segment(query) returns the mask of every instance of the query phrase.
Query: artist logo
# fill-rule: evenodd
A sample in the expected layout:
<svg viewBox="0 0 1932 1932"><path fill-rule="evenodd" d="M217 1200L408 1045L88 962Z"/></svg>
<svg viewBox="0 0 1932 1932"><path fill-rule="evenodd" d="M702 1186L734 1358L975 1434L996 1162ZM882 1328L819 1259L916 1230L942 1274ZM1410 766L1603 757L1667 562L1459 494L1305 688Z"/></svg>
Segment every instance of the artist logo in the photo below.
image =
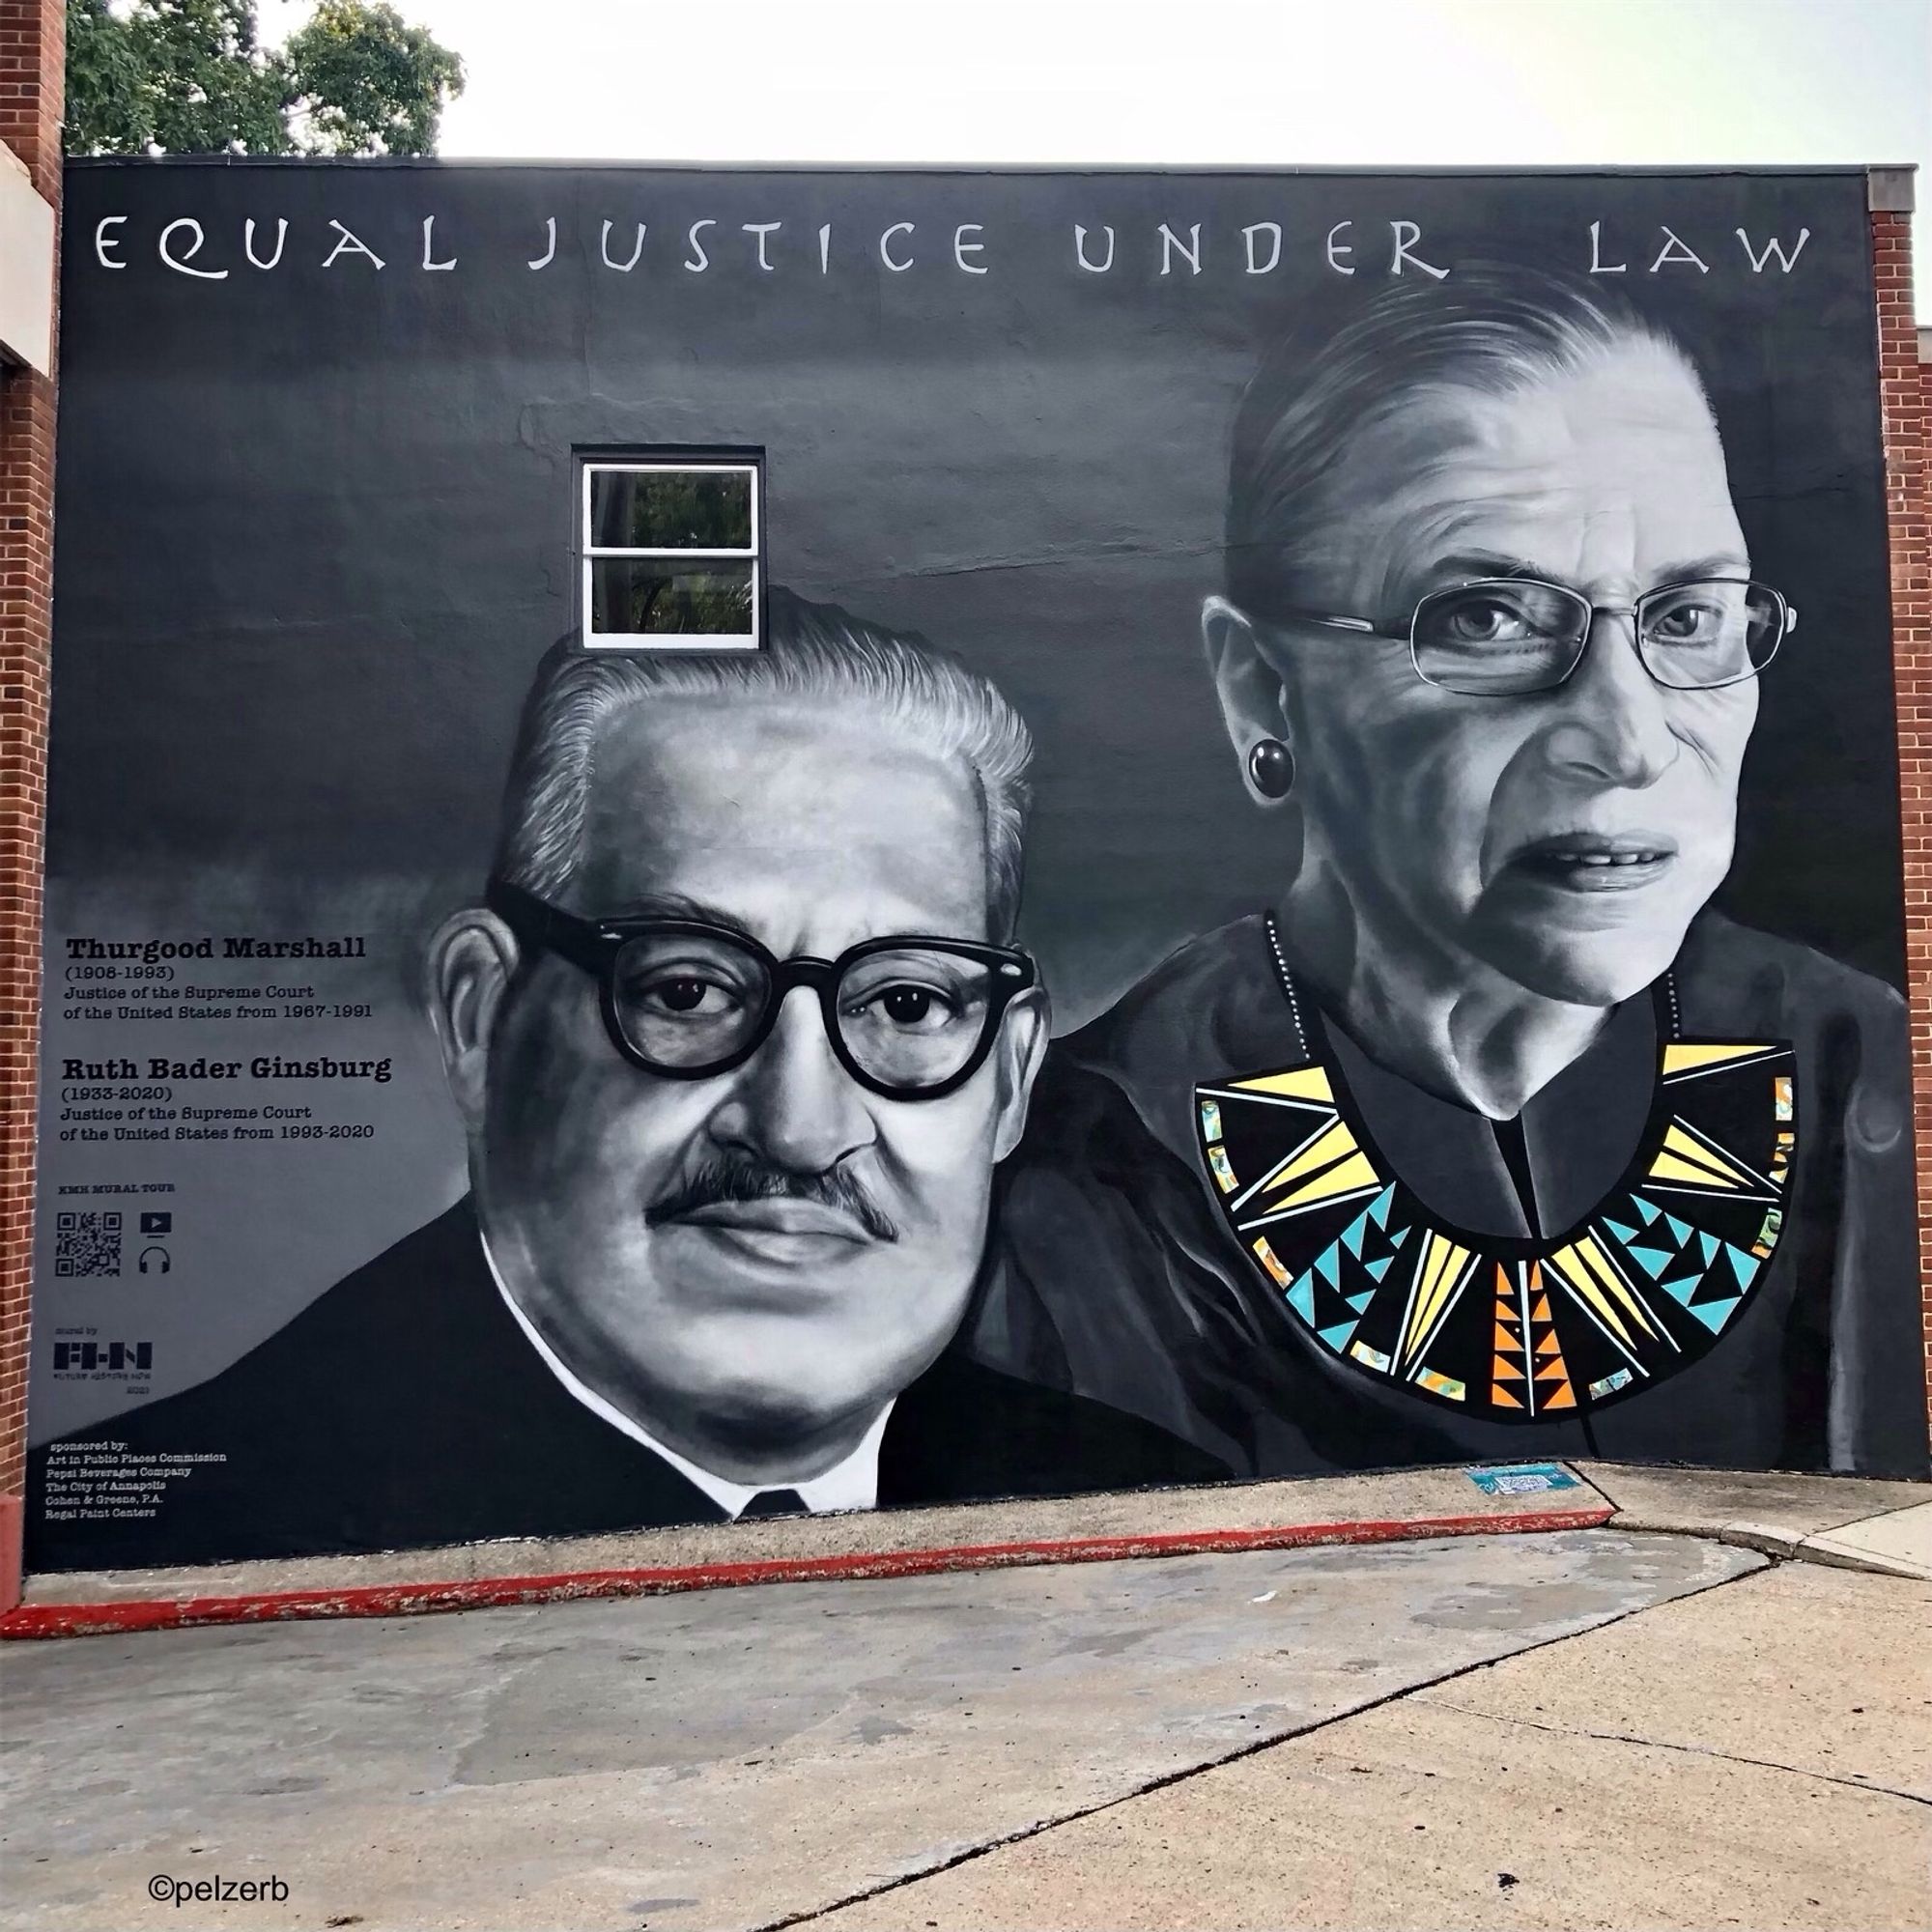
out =
<svg viewBox="0 0 1932 1932"><path fill-rule="evenodd" d="M57 1376L144 1376L152 1372L154 1355L153 1342L89 1341L56 1341L53 1353L53 1373Z"/></svg>

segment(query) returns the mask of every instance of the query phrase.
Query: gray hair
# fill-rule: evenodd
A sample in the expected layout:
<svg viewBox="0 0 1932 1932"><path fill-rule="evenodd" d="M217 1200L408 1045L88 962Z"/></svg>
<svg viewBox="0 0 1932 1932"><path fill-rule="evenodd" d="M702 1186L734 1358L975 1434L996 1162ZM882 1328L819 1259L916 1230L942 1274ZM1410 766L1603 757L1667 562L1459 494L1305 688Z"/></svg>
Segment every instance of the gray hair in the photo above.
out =
<svg viewBox="0 0 1932 1932"><path fill-rule="evenodd" d="M1233 440L1226 539L1228 595L1242 608L1264 617L1272 602L1293 603L1298 577L1332 548L1336 484L1346 455L1364 430L1394 417L1421 392L1460 390L1504 397L1628 352L1658 355L1683 375L1708 414L1710 404L1691 358L1670 334L1604 284L1522 268L1487 266L1458 270L1450 282L1394 289L1371 299L1339 325L1317 318L1278 345L1250 383L1238 410Z"/></svg>
<svg viewBox="0 0 1932 1932"><path fill-rule="evenodd" d="M526 697L506 784L496 875L555 903L565 903L579 861L599 744L613 721L630 708L689 696L780 696L870 715L884 727L946 759L962 759L976 785L985 830L989 925L996 940L1009 938L1019 911L1032 739L1024 721L991 682L916 636L897 634L774 586L768 593L766 640L762 649L710 653L584 650L567 637L543 658Z"/></svg>

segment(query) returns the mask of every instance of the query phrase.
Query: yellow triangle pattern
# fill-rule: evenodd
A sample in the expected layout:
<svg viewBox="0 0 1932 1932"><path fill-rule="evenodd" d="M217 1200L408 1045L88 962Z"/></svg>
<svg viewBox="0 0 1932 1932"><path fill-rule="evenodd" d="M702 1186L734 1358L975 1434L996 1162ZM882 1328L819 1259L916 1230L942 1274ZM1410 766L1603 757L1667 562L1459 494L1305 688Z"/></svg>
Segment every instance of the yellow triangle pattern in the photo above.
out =
<svg viewBox="0 0 1932 1932"><path fill-rule="evenodd" d="M1690 1135L1681 1124L1675 1122L1667 1128L1661 1149L1648 1175L1654 1180L1669 1180L1716 1192L1748 1190L1757 1185L1753 1177Z"/></svg>
<svg viewBox="0 0 1932 1932"><path fill-rule="evenodd" d="M1596 1271L1607 1292L1619 1302L1639 1328L1656 1340L1660 1334L1645 1304L1630 1288L1591 1236L1587 1236L1576 1245L1586 1261Z"/></svg>
<svg viewBox="0 0 1932 1932"><path fill-rule="evenodd" d="M1668 1151L1661 1151L1649 1172L1649 1179L1656 1181L1674 1181L1686 1185L1719 1191L1735 1188L1737 1184L1716 1176L1709 1170L1691 1165Z"/></svg>
<svg viewBox="0 0 1932 1932"><path fill-rule="evenodd" d="M1264 1191L1273 1194L1357 1151L1357 1143L1346 1124L1337 1119L1327 1127L1321 1131L1267 1182Z"/></svg>
<svg viewBox="0 0 1932 1932"><path fill-rule="evenodd" d="M1347 1192L1378 1186L1381 1179L1364 1154L1357 1151L1338 1164L1316 1176L1292 1193L1270 1201L1269 1211L1278 1211L1285 1208L1310 1206Z"/></svg>
<svg viewBox="0 0 1932 1932"><path fill-rule="evenodd" d="M1567 1285L1597 1313L1618 1340L1628 1347L1633 1339L1618 1307L1624 1309L1649 1332L1653 1332L1589 1235L1578 1242L1559 1250L1548 1261Z"/></svg>
<svg viewBox="0 0 1932 1932"><path fill-rule="evenodd" d="M1778 1049L1763 1042L1727 1044L1712 1043L1666 1043L1662 1049L1662 1069L1663 1078L1744 1060L1769 1057Z"/></svg>
<svg viewBox="0 0 1932 1932"><path fill-rule="evenodd" d="M1399 1348L1400 1358L1404 1365L1414 1359L1447 1309L1462 1281L1471 1252L1433 1230L1428 1236L1418 1265L1415 1290Z"/></svg>
<svg viewBox="0 0 1932 1932"><path fill-rule="evenodd" d="M1325 1069L1318 1065L1243 1079L1230 1083L1230 1091L1247 1092L1332 1103L1333 1092Z"/></svg>

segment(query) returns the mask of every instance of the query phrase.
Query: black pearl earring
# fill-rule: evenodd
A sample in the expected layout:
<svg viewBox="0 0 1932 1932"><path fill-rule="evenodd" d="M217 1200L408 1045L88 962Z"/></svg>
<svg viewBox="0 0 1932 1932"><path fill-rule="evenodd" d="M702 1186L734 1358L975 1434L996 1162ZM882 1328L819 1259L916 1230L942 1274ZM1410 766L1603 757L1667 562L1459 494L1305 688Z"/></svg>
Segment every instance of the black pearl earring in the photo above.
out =
<svg viewBox="0 0 1932 1932"><path fill-rule="evenodd" d="M1295 766L1292 752L1286 744L1272 737L1260 739L1250 750L1246 763L1249 778L1255 789L1265 799L1281 799L1288 795L1294 781Z"/></svg>

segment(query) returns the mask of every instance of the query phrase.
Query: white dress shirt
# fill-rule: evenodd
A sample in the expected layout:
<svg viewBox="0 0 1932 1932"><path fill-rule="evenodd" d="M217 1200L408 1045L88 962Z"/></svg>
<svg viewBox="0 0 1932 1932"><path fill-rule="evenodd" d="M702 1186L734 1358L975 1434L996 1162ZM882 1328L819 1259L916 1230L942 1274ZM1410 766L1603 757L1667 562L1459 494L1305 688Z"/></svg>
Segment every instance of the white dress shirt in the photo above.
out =
<svg viewBox="0 0 1932 1932"><path fill-rule="evenodd" d="M569 1394L598 1417L673 1466L735 1520L754 1496L773 1489L793 1489L812 1514L869 1509L876 1505L880 1445L894 1404L888 1401L851 1453L832 1467L810 1479L776 1478L769 1482L748 1485L712 1473L662 1442L580 1379L556 1355L509 1292L485 1240L481 1243L491 1275L517 1324L546 1366Z"/></svg>

